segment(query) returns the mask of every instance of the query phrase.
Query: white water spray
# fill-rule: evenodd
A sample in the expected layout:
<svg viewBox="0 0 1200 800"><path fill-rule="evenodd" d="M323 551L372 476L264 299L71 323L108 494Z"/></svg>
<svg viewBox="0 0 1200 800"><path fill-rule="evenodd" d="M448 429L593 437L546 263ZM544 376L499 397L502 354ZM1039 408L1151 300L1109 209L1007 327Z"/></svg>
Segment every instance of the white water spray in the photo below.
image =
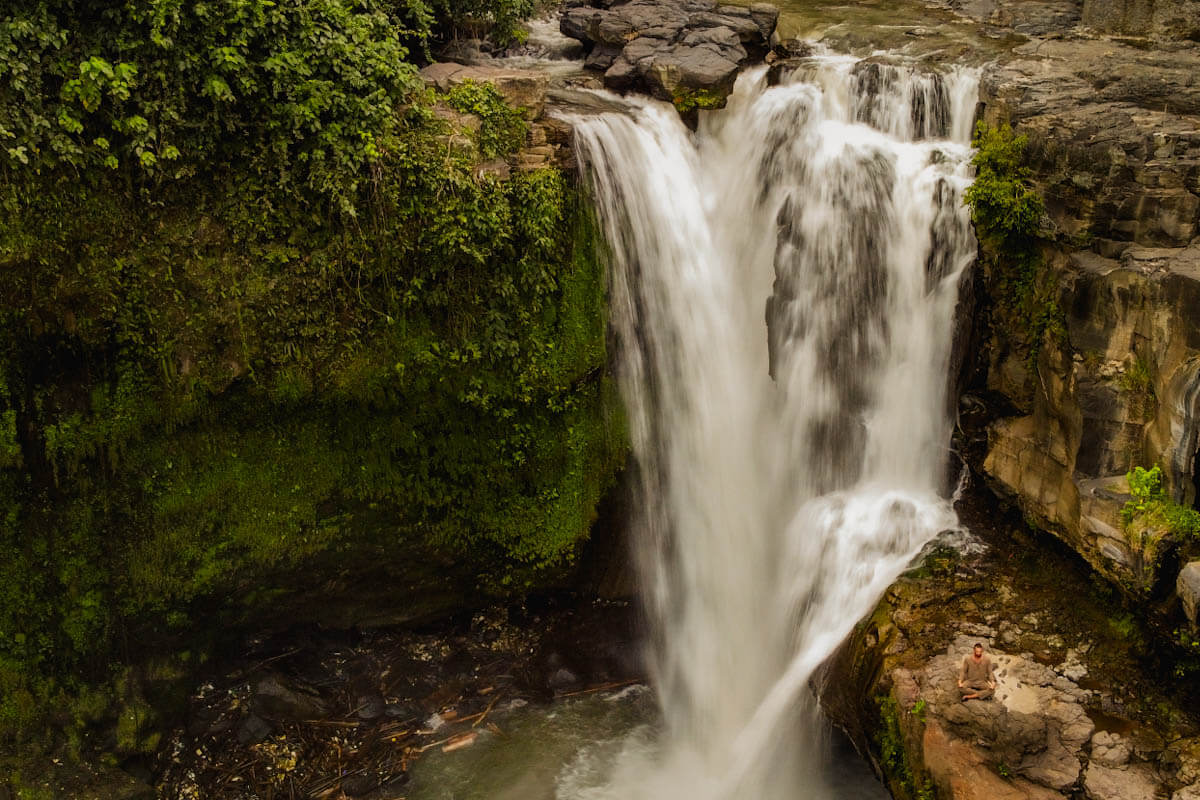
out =
<svg viewBox="0 0 1200 800"><path fill-rule="evenodd" d="M969 135L977 78L971 71L932 73L840 57L822 57L770 88L763 69L742 76L726 110L706 116L693 136L668 105L630 99L628 112L574 120L581 160L589 171L612 258L611 308L644 510L638 533L641 576L653 622L652 662L664 716L661 736L633 735L606 770L574 765L560 779L559 796L573 800L787 800L838 796L824 782L815 703L807 687L811 676L929 538L957 524L951 506L940 494L949 436L945 393L957 286L975 250L962 195L968 182Z"/></svg>

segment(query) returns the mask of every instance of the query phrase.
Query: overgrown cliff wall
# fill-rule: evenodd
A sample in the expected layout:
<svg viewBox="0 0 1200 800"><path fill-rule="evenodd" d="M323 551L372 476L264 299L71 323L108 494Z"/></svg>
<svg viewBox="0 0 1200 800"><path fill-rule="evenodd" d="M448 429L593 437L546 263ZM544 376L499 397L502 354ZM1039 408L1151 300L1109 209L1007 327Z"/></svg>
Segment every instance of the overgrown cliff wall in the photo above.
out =
<svg viewBox="0 0 1200 800"><path fill-rule="evenodd" d="M309 621L345 625L421 619L484 596L508 595L554 581L569 567L625 457L625 428L605 359L605 278L589 203L565 164L564 131L542 118L547 80L526 75L465 75L428 88L403 46L417 32L382 4L329 1L300 14L287 4L253 13L112 13L86 23L84 9L35 6L0 24L0 35L22 46L5 50L0 125L5 130L0 236L0 658L0 750L26 756L69 731L74 754L107 751L121 757L155 749L158 719L185 676L231 628Z"/></svg>

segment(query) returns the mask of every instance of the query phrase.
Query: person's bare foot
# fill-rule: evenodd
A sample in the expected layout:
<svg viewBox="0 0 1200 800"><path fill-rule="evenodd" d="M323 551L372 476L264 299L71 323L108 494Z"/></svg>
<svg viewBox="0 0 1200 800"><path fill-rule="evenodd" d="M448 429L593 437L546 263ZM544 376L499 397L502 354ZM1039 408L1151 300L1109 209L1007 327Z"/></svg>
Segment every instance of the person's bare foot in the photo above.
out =
<svg viewBox="0 0 1200 800"><path fill-rule="evenodd" d="M974 699L978 699L979 695L977 694L970 694L972 695L967 695L962 698L964 702L968 700Z"/></svg>

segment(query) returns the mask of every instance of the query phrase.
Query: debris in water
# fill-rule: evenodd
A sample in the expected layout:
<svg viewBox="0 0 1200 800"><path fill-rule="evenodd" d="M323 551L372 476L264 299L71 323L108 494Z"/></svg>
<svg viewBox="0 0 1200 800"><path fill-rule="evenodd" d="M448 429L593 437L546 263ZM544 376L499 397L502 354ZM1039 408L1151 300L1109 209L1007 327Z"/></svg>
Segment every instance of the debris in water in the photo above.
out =
<svg viewBox="0 0 1200 800"><path fill-rule="evenodd" d="M451 738L442 748L442 751L447 753L473 745L478 737L478 731L470 731Z"/></svg>

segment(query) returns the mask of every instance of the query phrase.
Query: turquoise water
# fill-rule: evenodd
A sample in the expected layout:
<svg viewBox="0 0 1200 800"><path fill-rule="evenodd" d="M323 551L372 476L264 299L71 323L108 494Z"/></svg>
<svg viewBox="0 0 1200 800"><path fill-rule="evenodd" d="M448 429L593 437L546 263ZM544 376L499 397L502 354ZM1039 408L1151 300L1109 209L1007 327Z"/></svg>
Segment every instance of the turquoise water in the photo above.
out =
<svg viewBox="0 0 1200 800"><path fill-rule="evenodd" d="M410 784L403 790L407 800L587 800L590 787L603 784L623 747L651 748L659 732L657 704L652 692L642 685L622 689L565 699L548 706L525 705L492 713L488 719L495 728L485 725L472 729L477 735L472 745L447 752L435 747L413 765ZM830 733L828 744L836 784L841 788L840 800L887 800L888 794L844 738Z"/></svg>

